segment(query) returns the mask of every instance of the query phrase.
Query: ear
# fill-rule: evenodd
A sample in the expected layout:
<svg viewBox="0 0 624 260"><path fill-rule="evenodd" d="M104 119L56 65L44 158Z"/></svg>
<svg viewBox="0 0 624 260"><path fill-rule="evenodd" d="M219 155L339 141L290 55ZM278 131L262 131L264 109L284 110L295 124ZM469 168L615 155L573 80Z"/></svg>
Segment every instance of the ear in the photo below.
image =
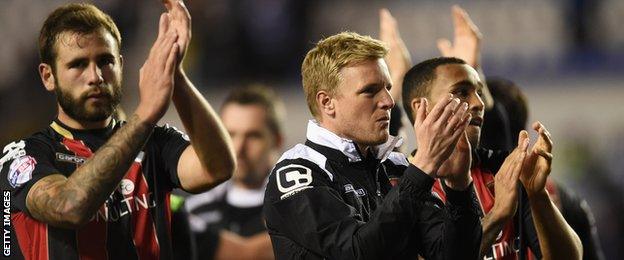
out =
<svg viewBox="0 0 624 260"><path fill-rule="evenodd" d="M412 113L413 118L411 119L415 120L416 118L416 114L418 110L418 108L421 102L422 98L413 98L411 101L410 105Z"/></svg>
<svg viewBox="0 0 624 260"><path fill-rule="evenodd" d="M123 57L120 53L119 58L120 70L123 71L123 67L124 61Z"/></svg>
<svg viewBox="0 0 624 260"><path fill-rule="evenodd" d="M55 82L55 77L53 73L52 67L48 64L44 63L40 63L42 64L39 64L38 69L42 82L44 86L47 91L52 92L54 91L56 87Z"/></svg>
<svg viewBox="0 0 624 260"><path fill-rule="evenodd" d="M333 98L326 91L322 90L317 92L316 99L317 106L319 110L319 116L324 115L322 114L332 117L335 115L335 103Z"/></svg>

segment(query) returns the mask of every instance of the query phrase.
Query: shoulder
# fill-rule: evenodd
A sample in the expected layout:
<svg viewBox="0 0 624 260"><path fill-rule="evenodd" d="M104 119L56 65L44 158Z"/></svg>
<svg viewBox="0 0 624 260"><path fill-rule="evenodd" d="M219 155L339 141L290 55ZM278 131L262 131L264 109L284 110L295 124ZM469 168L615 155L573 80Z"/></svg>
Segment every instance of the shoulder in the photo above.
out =
<svg viewBox="0 0 624 260"><path fill-rule="evenodd" d="M165 124L161 126L156 126L152 135L154 137L156 137L156 139L163 137L174 135L175 136L179 136L186 140L190 140L189 139L188 135L176 127L168 124Z"/></svg>
<svg viewBox="0 0 624 260"><path fill-rule="evenodd" d="M216 202L225 195L229 184L229 181L221 184L208 191L202 193L189 196L185 200L185 205L187 210L192 213L197 209L202 207L208 205L212 204Z"/></svg>
<svg viewBox="0 0 624 260"><path fill-rule="evenodd" d="M14 188L21 186L32 178L33 174L38 163L40 164L52 160L54 153L51 143L43 139L32 136L24 139L11 142L7 144L3 147L0 159L0 171L7 181L10 186Z"/></svg>
<svg viewBox="0 0 624 260"><path fill-rule="evenodd" d="M271 172L267 186L266 197L270 200L277 195L282 199L289 196L309 188L316 186L324 186L333 181L334 177L333 173L326 168L327 157L313 149L302 144L298 144L285 152L278 161Z"/></svg>

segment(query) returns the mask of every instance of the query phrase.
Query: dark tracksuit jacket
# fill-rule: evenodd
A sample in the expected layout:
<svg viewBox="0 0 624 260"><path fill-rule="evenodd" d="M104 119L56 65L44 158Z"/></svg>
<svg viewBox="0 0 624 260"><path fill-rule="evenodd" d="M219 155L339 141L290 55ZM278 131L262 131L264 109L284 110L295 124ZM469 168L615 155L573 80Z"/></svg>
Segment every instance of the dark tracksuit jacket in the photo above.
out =
<svg viewBox="0 0 624 260"><path fill-rule="evenodd" d="M297 145L282 155L270 175L265 197L264 209L276 259L416 259L417 254L429 259L477 259L481 237L481 228L474 196L470 188L465 191L448 191L446 205L430 191L435 180L409 163L404 155L391 151L400 140L393 137L385 144L372 148L370 154L364 158L352 141L341 138L311 120L308 126L306 143Z"/></svg>

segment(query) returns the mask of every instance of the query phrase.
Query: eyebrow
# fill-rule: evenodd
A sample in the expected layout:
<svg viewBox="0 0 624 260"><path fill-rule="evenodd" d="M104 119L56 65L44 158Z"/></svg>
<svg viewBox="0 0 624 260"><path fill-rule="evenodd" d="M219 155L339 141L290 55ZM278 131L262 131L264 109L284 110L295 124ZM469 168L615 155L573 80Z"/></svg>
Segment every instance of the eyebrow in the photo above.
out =
<svg viewBox="0 0 624 260"><path fill-rule="evenodd" d="M84 57L77 57L65 63L66 66L71 66L78 63L83 62L88 60L88 58ZM106 52L98 55L97 54L96 60L99 60L103 58L110 58L114 59L116 58L112 53Z"/></svg>
<svg viewBox="0 0 624 260"><path fill-rule="evenodd" d="M477 84L473 84L471 81L467 80L464 80L457 82L452 85L451 88L456 89L462 87L471 86L469 87L474 87L478 90L484 89L483 88L484 86L482 82L480 81L477 82Z"/></svg>

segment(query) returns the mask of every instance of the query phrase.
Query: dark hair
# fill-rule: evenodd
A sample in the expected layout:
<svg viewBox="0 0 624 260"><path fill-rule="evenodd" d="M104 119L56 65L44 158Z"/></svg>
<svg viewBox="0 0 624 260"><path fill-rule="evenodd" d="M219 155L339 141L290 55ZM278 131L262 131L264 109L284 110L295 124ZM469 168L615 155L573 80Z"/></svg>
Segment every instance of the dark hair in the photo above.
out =
<svg viewBox="0 0 624 260"><path fill-rule="evenodd" d="M460 59L452 57L438 57L421 62L412 67L405 75L404 77L402 89L403 95L402 99L403 107L411 123L414 124L413 112L411 106L412 99L423 97L429 97L433 80L436 78L436 70L440 65L457 64L466 64L466 62Z"/></svg>
<svg viewBox="0 0 624 260"><path fill-rule="evenodd" d="M506 110L510 125L511 137L517 137L520 131L526 128L528 117L528 103L527 98L518 86L513 82L507 79L494 77L486 80L490 92L495 102L501 103Z"/></svg>
<svg viewBox="0 0 624 260"><path fill-rule="evenodd" d="M243 105L257 105L263 107L266 111L266 118L269 129L275 134L282 135L282 128L284 117L284 106L281 100L272 89L263 85L251 85L246 87L233 90L227 97L221 107L221 111L227 105L233 103Z"/></svg>
<svg viewBox="0 0 624 260"><path fill-rule="evenodd" d="M39 53L41 62L48 64L54 69L55 65L56 54L55 46L60 34L67 31L85 34L91 33L101 29L107 30L115 39L120 49L121 45L121 36L117 27L111 17L103 12L93 5L84 3L74 3L61 6L53 11L46 19L41 29L39 37Z"/></svg>

